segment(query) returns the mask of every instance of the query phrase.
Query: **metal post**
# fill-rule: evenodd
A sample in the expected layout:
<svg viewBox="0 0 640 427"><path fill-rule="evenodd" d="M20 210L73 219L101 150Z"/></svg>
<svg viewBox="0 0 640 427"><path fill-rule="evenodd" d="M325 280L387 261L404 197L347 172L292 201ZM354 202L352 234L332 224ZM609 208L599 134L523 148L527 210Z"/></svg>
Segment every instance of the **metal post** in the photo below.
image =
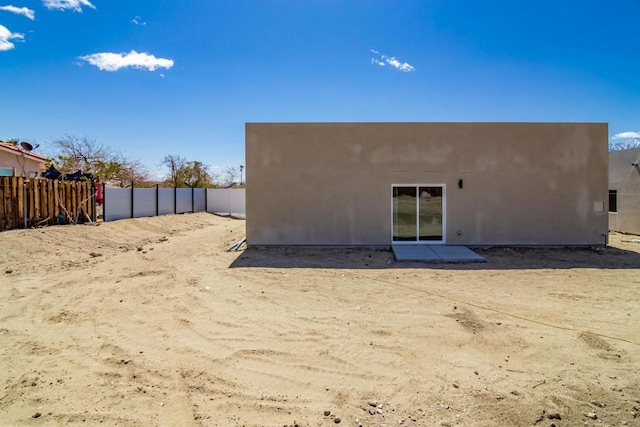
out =
<svg viewBox="0 0 640 427"><path fill-rule="evenodd" d="M205 188L205 212L209 213L208 212L208 192L209 188Z"/></svg>
<svg viewBox="0 0 640 427"><path fill-rule="evenodd" d="M106 217L107 219L106 212L106 185L104 182L102 185L102 208L103 222L106 222Z"/></svg>
<svg viewBox="0 0 640 427"><path fill-rule="evenodd" d="M131 185L131 218L134 218L134 183L132 180Z"/></svg>
<svg viewBox="0 0 640 427"><path fill-rule="evenodd" d="M195 213L195 209L194 196L194 187L192 187L191 190L192 206L192 213Z"/></svg>
<svg viewBox="0 0 640 427"><path fill-rule="evenodd" d="M156 216L159 216L159 184L156 184Z"/></svg>
<svg viewBox="0 0 640 427"><path fill-rule="evenodd" d="M177 214L177 187L174 187L174 214Z"/></svg>

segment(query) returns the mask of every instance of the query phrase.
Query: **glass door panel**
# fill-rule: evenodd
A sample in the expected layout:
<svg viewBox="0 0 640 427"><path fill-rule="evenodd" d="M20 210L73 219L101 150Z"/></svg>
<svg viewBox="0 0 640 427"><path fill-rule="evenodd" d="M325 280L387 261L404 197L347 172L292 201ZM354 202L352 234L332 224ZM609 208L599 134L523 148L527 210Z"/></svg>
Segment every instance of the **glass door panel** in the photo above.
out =
<svg viewBox="0 0 640 427"><path fill-rule="evenodd" d="M417 211L416 207L417 199L417 187L393 187L393 232L392 241L417 241Z"/></svg>
<svg viewBox="0 0 640 427"><path fill-rule="evenodd" d="M443 241L443 187L419 187L418 192L419 196L418 203L419 218L418 225L418 240L423 241Z"/></svg>

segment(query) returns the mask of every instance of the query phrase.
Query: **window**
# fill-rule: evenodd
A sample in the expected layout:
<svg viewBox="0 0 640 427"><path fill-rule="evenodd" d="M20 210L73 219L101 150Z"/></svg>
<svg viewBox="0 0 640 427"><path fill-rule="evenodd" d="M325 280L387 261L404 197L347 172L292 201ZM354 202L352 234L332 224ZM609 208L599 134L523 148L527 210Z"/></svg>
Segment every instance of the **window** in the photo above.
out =
<svg viewBox="0 0 640 427"><path fill-rule="evenodd" d="M609 212L617 213L618 212L617 207L617 190L609 190Z"/></svg>

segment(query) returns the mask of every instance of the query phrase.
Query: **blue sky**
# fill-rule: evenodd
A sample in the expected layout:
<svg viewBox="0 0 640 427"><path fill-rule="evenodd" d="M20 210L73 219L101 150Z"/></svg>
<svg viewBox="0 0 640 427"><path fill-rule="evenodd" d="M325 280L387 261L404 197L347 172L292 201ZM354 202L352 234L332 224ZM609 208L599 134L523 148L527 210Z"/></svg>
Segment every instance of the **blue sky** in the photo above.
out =
<svg viewBox="0 0 640 427"><path fill-rule="evenodd" d="M177 154L215 167L238 166L244 162L244 123L280 121L541 121L608 122L612 141L640 135L640 32L637 26L640 0L477 1L449 0L174 0L0 0L0 139L16 138L42 144L66 134L90 137L146 164L154 172L164 155Z"/></svg>

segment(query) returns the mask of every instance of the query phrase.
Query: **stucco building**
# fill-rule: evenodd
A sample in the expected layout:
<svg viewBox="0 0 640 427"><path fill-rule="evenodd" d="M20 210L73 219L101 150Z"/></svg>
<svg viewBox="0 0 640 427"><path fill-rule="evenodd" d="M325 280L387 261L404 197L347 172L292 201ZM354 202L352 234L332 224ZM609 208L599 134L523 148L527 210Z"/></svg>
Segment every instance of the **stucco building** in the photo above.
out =
<svg viewBox="0 0 640 427"><path fill-rule="evenodd" d="M0 175L5 176L20 176L26 178L33 178L39 176L45 165L49 160L48 158L20 148L10 144L0 142Z"/></svg>
<svg viewBox="0 0 640 427"><path fill-rule="evenodd" d="M422 244L471 245L604 245L608 230L608 126L604 123L246 123L246 198L247 242L249 246L290 245L379 246Z"/></svg>
<svg viewBox="0 0 640 427"><path fill-rule="evenodd" d="M609 228L612 230L636 234L640 234L640 148L633 148L624 150L614 151L609 154Z"/></svg>

